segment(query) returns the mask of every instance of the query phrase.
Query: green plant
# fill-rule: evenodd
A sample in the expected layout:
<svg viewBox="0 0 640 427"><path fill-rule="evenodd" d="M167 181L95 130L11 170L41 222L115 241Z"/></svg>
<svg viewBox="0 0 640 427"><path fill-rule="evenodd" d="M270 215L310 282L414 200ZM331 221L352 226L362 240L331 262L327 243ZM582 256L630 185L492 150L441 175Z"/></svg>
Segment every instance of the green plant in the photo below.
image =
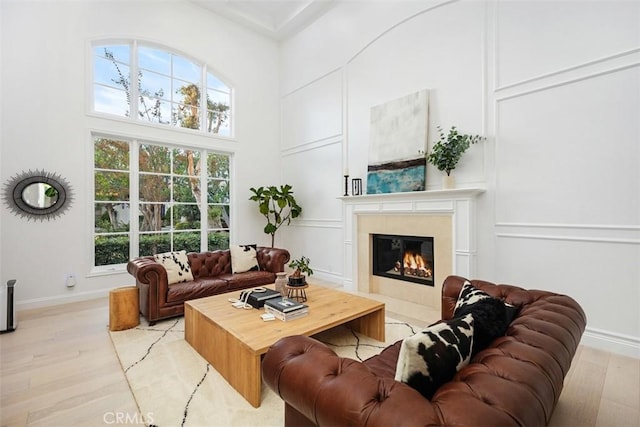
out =
<svg viewBox="0 0 640 427"><path fill-rule="evenodd" d="M302 213L302 209L295 200L291 186L287 184L279 187L274 186L254 188L249 188L253 195L248 199L258 202L259 211L267 220L267 224L264 228L265 233L271 235L271 247L274 247L275 232L284 224L290 224L291 220L298 217Z"/></svg>
<svg viewBox="0 0 640 427"><path fill-rule="evenodd" d="M449 175L455 168L458 162L466 150L473 144L480 142L484 137L477 135L460 134L454 125L446 136L442 129L439 125L438 130L440 137L434 145L431 152L426 157L428 162L437 167L439 171L444 171Z"/></svg>
<svg viewBox="0 0 640 427"><path fill-rule="evenodd" d="M313 275L313 270L309 267L310 260L308 257L302 256L301 258L293 260L289 262L289 267L295 270L294 271L291 276L294 277L301 277L301 274L304 273L308 276Z"/></svg>

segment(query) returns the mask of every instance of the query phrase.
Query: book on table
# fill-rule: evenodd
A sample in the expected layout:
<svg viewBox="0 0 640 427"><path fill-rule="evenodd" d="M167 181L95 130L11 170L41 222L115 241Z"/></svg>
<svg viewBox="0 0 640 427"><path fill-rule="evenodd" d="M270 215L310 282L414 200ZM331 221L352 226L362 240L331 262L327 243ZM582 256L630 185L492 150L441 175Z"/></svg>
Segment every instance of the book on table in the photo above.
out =
<svg viewBox="0 0 640 427"><path fill-rule="evenodd" d="M269 299L265 301L265 306L271 307L275 310L283 313L287 313L296 311L302 309L308 308L308 306L304 304L294 300L288 298L282 297Z"/></svg>
<svg viewBox="0 0 640 427"><path fill-rule="evenodd" d="M283 321L288 321L303 317L309 314L309 309L305 308L290 312L286 313L281 312L265 304L264 308L266 313L270 313L276 318Z"/></svg>
<svg viewBox="0 0 640 427"><path fill-rule="evenodd" d="M309 313L309 309L307 305L301 303L288 298L275 298L265 301L265 311L272 314L279 319L286 321L305 316Z"/></svg>
<svg viewBox="0 0 640 427"><path fill-rule="evenodd" d="M276 298L280 298L281 294L274 290L267 288L256 288L259 290L253 289L249 289L241 292L240 296L240 300L245 302L249 304L255 308L262 308L265 302L269 299Z"/></svg>

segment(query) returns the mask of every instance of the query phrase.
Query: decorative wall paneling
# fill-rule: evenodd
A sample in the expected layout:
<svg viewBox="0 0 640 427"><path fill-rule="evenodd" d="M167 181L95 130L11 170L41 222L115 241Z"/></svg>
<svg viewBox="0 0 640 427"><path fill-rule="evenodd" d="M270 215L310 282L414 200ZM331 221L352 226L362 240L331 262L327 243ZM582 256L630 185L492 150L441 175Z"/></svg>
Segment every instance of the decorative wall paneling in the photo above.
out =
<svg viewBox="0 0 640 427"><path fill-rule="evenodd" d="M640 319L637 312L640 298L640 130L637 117L640 111L640 41L638 34L640 4L635 2L498 2L495 11L493 81L495 143L494 272L498 280L570 294L582 304L590 320L583 340L586 344L640 358Z"/></svg>

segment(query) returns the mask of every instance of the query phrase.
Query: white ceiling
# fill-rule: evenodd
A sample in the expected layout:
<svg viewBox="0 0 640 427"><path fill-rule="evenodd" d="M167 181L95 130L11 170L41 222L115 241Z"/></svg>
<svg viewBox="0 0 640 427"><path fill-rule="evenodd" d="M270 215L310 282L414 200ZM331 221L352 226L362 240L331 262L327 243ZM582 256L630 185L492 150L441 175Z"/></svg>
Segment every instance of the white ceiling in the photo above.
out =
<svg viewBox="0 0 640 427"><path fill-rule="evenodd" d="M330 8L335 0L255 0L251 1L239 0L189 0L194 3L269 37L277 40L281 40L299 31L313 22Z"/></svg>

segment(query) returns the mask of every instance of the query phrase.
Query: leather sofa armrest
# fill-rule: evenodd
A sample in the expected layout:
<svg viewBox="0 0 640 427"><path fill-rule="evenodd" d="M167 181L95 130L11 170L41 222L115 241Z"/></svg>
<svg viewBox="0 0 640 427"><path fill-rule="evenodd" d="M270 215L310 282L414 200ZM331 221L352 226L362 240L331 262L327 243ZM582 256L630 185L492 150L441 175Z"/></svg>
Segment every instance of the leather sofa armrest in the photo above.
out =
<svg viewBox="0 0 640 427"><path fill-rule="evenodd" d="M290 257L290 253L286 249L267 247L257 247L257 258L259 266L262 270L274 273L283 272L285 264L289 263Z"/></svg>
<svg viewBox="0 0 640 427"><path fill-rule="evenodd" d="M148 319L154 320L160 315L157 313L159 304L165 304L168 293L168 281L166 269L161 264L156 262L152 257L139 257L128 262L127 266L127 270L136 280L136 285L141 288L140 301L140 306L143 313Z"/></svg>
<svg viewBox="0 0 640 427"><path fill-rule="evenodd" d="M138 282L152 286L159 286L162 281L168 287L167 281L168 282L166 270L160 263L158 263L153 259L149 257L141 257L129 261L127 265L127 270Z"/></svg>
<svg viewBox="0 0 640 427"><path fill-rule="evenodd" d="M433 405L412 388L391 378L378 377L364 364L354 360L339 357L332 350L322 343L312 338L304 336L290 336L282 339L275 343L266 354L262 363L262 373L265 383L281 397L285 402L315 424L322 426L351 425L367 426L438 425L440 421Z"/></svg>

